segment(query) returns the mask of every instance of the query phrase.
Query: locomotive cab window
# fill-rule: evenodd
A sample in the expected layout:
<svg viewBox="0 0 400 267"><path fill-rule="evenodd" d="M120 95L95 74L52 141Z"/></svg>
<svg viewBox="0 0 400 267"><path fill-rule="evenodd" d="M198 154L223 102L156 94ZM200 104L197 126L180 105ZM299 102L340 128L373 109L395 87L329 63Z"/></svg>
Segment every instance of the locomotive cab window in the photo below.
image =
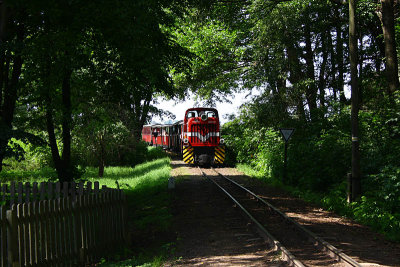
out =
<svg viewBox="0 0 400 267"><path fill-rule="evenodd" d="M197 112L195 111L191 111L187 113L187 118L190 118L197 117Z"/></svg>
<svg viewBox="0 0 400 267"><path fill-rule="evenodd" d="M216 116L214 112L213 111L209 111L206 113L208 118L215 118Z"/></svg>

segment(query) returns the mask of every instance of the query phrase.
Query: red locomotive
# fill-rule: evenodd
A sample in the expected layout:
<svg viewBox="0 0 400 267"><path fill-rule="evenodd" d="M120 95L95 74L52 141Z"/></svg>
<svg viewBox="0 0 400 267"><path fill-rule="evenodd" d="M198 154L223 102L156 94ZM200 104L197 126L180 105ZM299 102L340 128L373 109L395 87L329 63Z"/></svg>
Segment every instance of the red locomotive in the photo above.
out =
<svg viewBox="0 0 400 267"><path fill-rule="evenodd" d="M191 164L208 165L223 164L225 157L225 148L223 140L220 135L220 126L218 112L215 108L190 108L185 113L184 120L171 125L147 125L143 127L142 136L143 140L150 144L159 146L182 153L184 162Z"/></svg>

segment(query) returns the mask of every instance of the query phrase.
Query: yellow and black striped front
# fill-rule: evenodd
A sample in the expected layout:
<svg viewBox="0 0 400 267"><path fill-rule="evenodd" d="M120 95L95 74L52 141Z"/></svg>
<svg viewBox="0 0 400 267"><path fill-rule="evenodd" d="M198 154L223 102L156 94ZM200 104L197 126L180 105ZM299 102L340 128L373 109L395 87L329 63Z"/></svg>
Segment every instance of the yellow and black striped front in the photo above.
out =
<svg viewBox="0 0 400 267"><path fill-rule="evenodd" d="M183 161L186 163L190 164L194 164L194 157L193 152L194 154L194 149L193 147L189 145L190 146L184 146L183 149Z"/></svg>
<svg viewBox="0 0 400 267"><path fill-rule="evenodd" d="M223 163L225 159L225 147L224 145L220 145L220 146L215 147L215 153L214 162L218 164L223 164Z"/></svg>

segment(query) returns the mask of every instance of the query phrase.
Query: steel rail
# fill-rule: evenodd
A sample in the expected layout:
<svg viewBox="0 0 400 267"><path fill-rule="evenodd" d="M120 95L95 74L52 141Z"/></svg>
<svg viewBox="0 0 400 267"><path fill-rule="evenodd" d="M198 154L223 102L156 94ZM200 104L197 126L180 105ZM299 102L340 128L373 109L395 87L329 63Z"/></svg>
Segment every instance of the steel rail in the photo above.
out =
<svg viewBox="0 0 400 267"><path fill-rule="evenodd" d="M274 237L263 227L263 225L256 220L235 198L213 179L208 176L202 171L200 167L198 167L204 177L208 179L214 183L218 187L237 205L251 220L257 227L258 232L267 240L269 244L274 247L275 250L281 252L283 261L288 262L289 266L302 267L306 266L300 261L288 250Z"/></svg>
<svg viewBox="0 0 400 267"><path fill-rule="evenodd" d="M334 259L344 263L348 266L353 267L362 267L362 265L357 262L346 254L342 252L332 245L316 235L282 212L270 203L260 197L254 193L231 179L220 173L213 168L211 169L219 175L248 193L254 197L259 201L266 205L275 212L281 216L287 221L294 224L297 228L301 230L306 236L314 242L314 246L319 247L326 251L329 256Z"/></svg>

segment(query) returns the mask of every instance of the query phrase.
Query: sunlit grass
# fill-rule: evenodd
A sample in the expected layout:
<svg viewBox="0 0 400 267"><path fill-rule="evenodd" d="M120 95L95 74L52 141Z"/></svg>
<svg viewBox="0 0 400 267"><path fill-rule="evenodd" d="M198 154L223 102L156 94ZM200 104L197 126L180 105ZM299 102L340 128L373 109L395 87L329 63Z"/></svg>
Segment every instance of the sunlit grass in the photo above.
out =
<svg viewBox="0 0 400 267"><path fill-rule="evenodd" d="M170 172L170 158L163 158L137 165L134 168L130 167L106 167L104 171L104 177L98 177L98 169L92 167L87 169L85 173L82 177L84 179L92 182L99 181L100 187L104 185L111 188L117 188L117 181L121 189L133 189L138 186L146 184L149 185L156 183L164 179L168 179Z"/></svg>
<svg viewBox="0 0 400 267"><path fill-rule="evenodd" d="M262 179L263 177L262 173L249 165L245 164L237 164L237 169L242 172L249 176L259 179Z"/></svg>
<svg viewBox="0 0 400 267"><path fill-rule="evenodd" d="M27 171L21 170L4 170L0 172L0 182L4 183L8 183L12 181L19 182L29 182L31 183L36 182L40 183L41 182L46 182L50 180L54 180L53 181L57 180L57 175L56 171L52 168L48 167L46 167L36 170L31 170Z"/></svg>

